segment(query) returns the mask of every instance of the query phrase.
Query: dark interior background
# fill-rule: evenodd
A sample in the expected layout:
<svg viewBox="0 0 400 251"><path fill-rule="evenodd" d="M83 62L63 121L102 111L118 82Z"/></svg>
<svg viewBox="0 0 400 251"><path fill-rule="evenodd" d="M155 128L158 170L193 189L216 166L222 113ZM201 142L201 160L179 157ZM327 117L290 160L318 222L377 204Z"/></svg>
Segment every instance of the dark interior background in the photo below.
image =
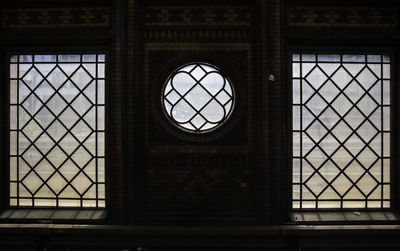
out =
<svg viewBox="0 0 400 251"><path fill-rule="evenodd" d="M363 223L353 230L349 230L338 239L330 239L330 234L338 234L317 229L312 234L300 231L292 234L280 227L293 225L290 219L291 167L291 90L288 78L288 53L295 48L331 48L340 52L343 48L388 49L394 51L393 102L393 199L393 211L397 213L400 185L396 159L400 152L398 130L399 102L396 98L399 93L398 66L400 38L398 2L386 0L376 1L337 1L254 0L250 1L206 0L201 1L187 0L120 0L40 1L16 0L2 2L0 6L0 47L4 56L0 70L4 81L6 70L4 52L15 49L39 49L57 52L59 48L68 49L91 50L95 47L108 48L107 138L108 218L102 225L121 226L120 231L103 229L102 235L112 238L102 240L112 248L134 248L138 250L268 250L295 249L303 245L302 250L318 250L324 246L336 247L356 245L369 247L374 244L365 238L362 226L376 222ZM202 137L181 132L169 124L160 108L160 91L168 75L181 64L198 61L213 63L222 69L232 80L237 96L237 101L231 119L217 131ZM0 238L0 246L11 247L18 242L24 248L49 244L56 248L74 247L83 249L95 246L100 233L81 230L79 237L59 231L55 242L49 241L38 232L25 232L11 227L14 237ZM146 242L138 237L133 238L123 226L180 226L178 233L189 231L191 226L231 227L238 236L237 243L228 241L229 231L224 235L203 229L205 242L201 245L177 235L168 242L149 230ZM373 236L377 238L377 247L395 248L399 245L397 237L399 230L388 232L377 230ZM280 230L266 232L241 232L244 226L275 227ZM1 120L2 143L8 137L3 127L7 122L7 106L2 101ZM331 242L313 242L323 236ZM6 208L5 196L3 191L2 207ZM5 163L7 156L0 155L1 163ZM267 79L271 73L275 76L274 82ZM4 173L1 181L6 184ZM358 240L355 245L350 239Z"/></svg>

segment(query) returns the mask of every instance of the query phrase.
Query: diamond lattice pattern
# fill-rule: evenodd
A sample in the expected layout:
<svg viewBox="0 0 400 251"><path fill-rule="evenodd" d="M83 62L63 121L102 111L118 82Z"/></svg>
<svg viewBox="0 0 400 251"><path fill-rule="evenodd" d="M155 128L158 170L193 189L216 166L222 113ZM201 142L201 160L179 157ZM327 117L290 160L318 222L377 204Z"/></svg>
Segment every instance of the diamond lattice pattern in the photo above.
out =
<svg viewBox="0 0 400 251"><path fill-rule="evenodd" d="M198 63L184 66L176 70L167 81L164 91L163 100L166 113L173 123L187 130L198 132L214 129L221 125L229 116L233 108L234 96L231 83L228 78L222 75L218 68L207 64Z"/></svg>
<svg viewBox="0 0 400 251"><path fill-rule="evenodd" d="M92 55L18 55L11 57L10 65L18 70L10 73L10 89L16 88L18 92L10 92L11 98L17 100L17 104L10 104L10 119L17 118L16 128L10 130L10 144L17 149L10 157L10 173L15 174L10 176L10 206L77 207L105 207L104 174L104 105L100 100L104 100L104 54L94 54Z"/></svg>
<svg viewBox="0 0 400 251"><path fill-rule="evenodd" d="M293 54L293 60L293 82L293 109L297 114L293 113L293 137L294 145L301 145L301 157L294 156L293 167L293 197L293 208L379 208L390 207L389 181L390 155L390 126L383 125L390 125L390 104L383 104L383 100L390 100L390 92L381 90L390 90L390 80L385 72L390 70L390 57L383 55L333 55ZM300 133L301 137L294 137Z"/></svg>

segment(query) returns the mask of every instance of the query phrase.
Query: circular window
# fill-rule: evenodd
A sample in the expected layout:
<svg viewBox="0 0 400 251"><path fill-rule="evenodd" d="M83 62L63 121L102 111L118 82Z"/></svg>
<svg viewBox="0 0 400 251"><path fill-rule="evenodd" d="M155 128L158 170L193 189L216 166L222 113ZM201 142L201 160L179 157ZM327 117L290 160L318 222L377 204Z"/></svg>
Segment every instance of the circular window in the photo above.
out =
<svg viewBox="0 0 400 251"><path fill-rule="evenodd" d="M165 112L172 122L180 128L191 132L204 133L215 129L222 125L229 117L232 111L234 103L234 91L230 80L215 66L204 63L190 63L179 68L172 73L167 80L164 86L162 100Z"/></svg>

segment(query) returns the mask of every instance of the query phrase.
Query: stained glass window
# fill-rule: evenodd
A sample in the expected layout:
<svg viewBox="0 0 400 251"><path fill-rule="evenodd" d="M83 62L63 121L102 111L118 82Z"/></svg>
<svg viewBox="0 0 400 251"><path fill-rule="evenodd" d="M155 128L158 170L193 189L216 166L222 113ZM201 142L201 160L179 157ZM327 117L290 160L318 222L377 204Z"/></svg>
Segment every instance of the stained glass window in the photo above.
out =
<svg viewBox="0 0 400 251"><path fill-rule="evenodd" d="M390 208L390 136L391 128L390 87L391 83L390 72L390 57L386 55L366 54L347 55L343 54L292 54L292 110L293 168L292 205L294 209L339 208Z"/></svg>
<svg viewBox="0 0 400 251"><path fill-rule="evenodd" d="M53 55L14 55L10 57L9 87L10 137L10 184L9 188L10 206L42 207L105 207L105 74L105 54L82 54L70 55Z"/></svg>
<svg viewBox="0 0 400 251"><path fill-rule="evenodd" d="M192 63L181 67L174 71L167 80L164 87L162 100L165 112L171 121L180 128L192 132L206 132L216 129L228 119L232 111L234 104L234 91L231 83L228 77L226 76L215 66L203 63Z"/></svg>

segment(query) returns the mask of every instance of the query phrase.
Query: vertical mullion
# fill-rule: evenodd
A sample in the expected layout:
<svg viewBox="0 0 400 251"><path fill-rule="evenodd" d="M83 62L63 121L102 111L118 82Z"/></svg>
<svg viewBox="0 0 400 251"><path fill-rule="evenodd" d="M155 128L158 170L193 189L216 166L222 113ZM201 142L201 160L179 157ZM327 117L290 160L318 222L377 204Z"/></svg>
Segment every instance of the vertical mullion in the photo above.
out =
<svg viewBox="0 0 400 251"><path fill-rule="evenodd" d="M20 160L19 151L19 81L20 83L19 76L19 55L17 55L17 107L17 131L16 135L17 139L16 141L17 161L17 200L17 205L18 207L20 203L19 188L19 184L20 180L19 175L19 158Z"/></svg>
<svg viewBox="0 0 400 251"><path fill-rule="evenodd" d="M344 196L340 195L340 209L343 209L343 197ZM340 54L340 67L343 67L344 69L343 64L343 54ZM340 118L344 120L344 116L343 118L342 115L341 116L342 118ZM350 81L353 81L354 77L353 79ZM342 89L341 91L343 91Z"/></svg>
<svg viewBox="0 0 400 251"><path fill-rule="evenodd" d="M364 55L364 60L365 64L364 69L366 68L370 68L368 66L367 54ZM368 196L364 196L365 201L365 205L364 208L368 208ZM365 116L363 113L364 118L364 122L363 120L362 124L367 122L368 116ZM367 91L365 91L365 96L361 99L365 99L363 98L368 95L368 90L366 87ZM366 147L369 147L369 144L366 144ZM374 87L370 87L371 89Z"/></svg>
<svg viewBox="0 0 400 251"><path fill-rule="evenodd" d="M318 66L318 54L315 54L315 66L314 64L313 69L317 68ZM320 193L320 195L316 195L315 204L315 208L318 209L319 196L321 195ZM321 86L317 88L314 88L317 90L313 93L316 93L316 95L319 95L318 91ZM319 118L322 114L321 112L320 115L319 113L315 119L316 120L320 119ZM321 165L317 168L316 172L319 172L319 170L322 166Z"/></svg>
<svg viewBox="0 0 400 251"><path fill-rule="evenodd" d="M83 195L80 194L79 196L80 198L80 206L82 209L83 205ZM81 53L79 57L80 58L79 67L83 68L82 61L82 57L83 57ZM78 95L78 96L83 94L84 93L83 90L80 89ZM83 121L83 118L81 114L79 114L79 120ZM80 175L82 175L82 172L85 172L81 169L82 167L80 166L79 168L81 172L77 177ZM80 147L82 146L78 146L78 150ZM82 142L78 142L81 143L83 146Z"/></svg>
<svg viewBox="0 0 400 251"><path fill-rule="evenodd" d="M33 87L32 88L31 94L33 94L32 97L34 94L35 90L37 86L36 87L31 79L32 83L31 81ZM34 68L35 65L34 56L32 53L32 68L30 69ZM34 201L35 195L37 191L36 190L35 194L32 195L32 207L36 206L34 205ZM31 146L34 146L36 148L35 142L33 142L32 141ZM35 168L31 167L29 168L32 170ZM31 116L32 118L33 120L35 116ZM32 102L32 107L34 103L35 102ZM38 111L40 111L41 108L40 107ZM40 159L38 163L40 163L41 160Z"/></svg>
<svg viewBox="0 0 400 251"><path fill-rule="evenodd" d="M383 194L384 188L383 182L384 180L384 174L383 170L384 160L384 148L384 141L383 143L384 137L384 132L383 134L384 129L383 124L384 114L383 103L384 105L383 98L383 93L384 87L383 82L383 55L381 55L381 105L380 103L381 109L381 208L383 208L383 204L384 192Z"/></svg>
<svg viewBox="0 0 400 251"><path fill-rule="evenodd" d="M98 111L98 54L96 53L95 73L95 120L95 133L96 137L95 142L95 174L96 198L96 207L100 206L98 204L99 197L98 192L98 113L97 115Z"/></svg>
<svg viewBox="0 0 400 251"><path fill-rule="evenodd" d="M59 65L59 60L58 62L59 54L56 54L56 61L55 65L56 64L55 68L60 68ZM60 207L59 206L59 198L57 193L56 195L56 208ZM56 120L58 120L58 118L61 114L58 114L57 118L56 116ZM60 91L60 85L58 89L57 88L57 93L59 89ZM67 106L69 106L69 103L67 103ZM58 146L58 143L55 144ZM59 166L58 169L60 168ZM68 159L68 156L67 157Z"/></svg>
<svg viewBox="0 0 400 251"><path fill-rule="evenodd" d="M303 112L302 114L303 106L303 90L302 85L303 81L302 74L302 55L300 52L299 56L300 64L300 109L300 178L299 176L300 182L300 196L299 194L300 202L300 209L302 209L303 200L302 196L303 184L302 173L303 175L303 164L302 166L303 160L303 147L302 143L303 131L302 123L303 125ZM293 61L293 56L292 59Z"/></svg>

